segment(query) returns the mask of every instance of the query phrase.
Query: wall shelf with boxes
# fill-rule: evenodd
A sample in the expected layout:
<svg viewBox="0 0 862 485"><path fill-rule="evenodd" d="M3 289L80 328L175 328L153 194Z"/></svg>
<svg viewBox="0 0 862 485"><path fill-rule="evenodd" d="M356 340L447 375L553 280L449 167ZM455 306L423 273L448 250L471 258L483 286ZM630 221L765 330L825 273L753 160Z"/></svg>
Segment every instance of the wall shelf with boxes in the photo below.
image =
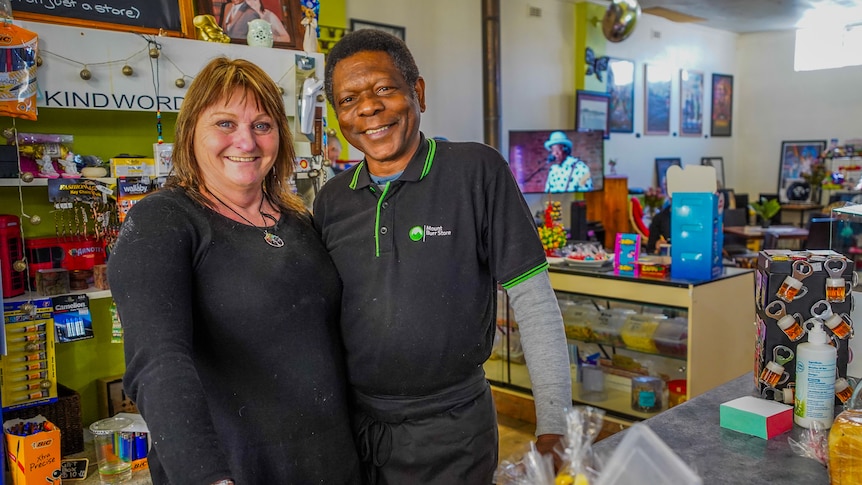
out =
<svg viewBox="0 0 862 485"><path fill-rule="evenodd" d="M604 409L611 415L629 421L646 419L668 408L668 395L661 396L661 405L649 405L638 399L639 385L649 385L649 379L643 379L644 366L673 384L667 388L672 401L689 399L751 370L753 359L754 271L727 267L721 276L709 281L661 280L638 278L575 269L551 268L550 277L563 315L572 366L573 402L587 404ZM517 339L517 326L510 314L504 294L498 297L498 323L500 343L495 348L495 356L485 364L486 375L495 385L528 391L532 387ZM581 373L574 361L598 353L602 392L589 387L596 383ZM632 399L633 380L636 395ZM683 380L686 387L676 387Z"/></svg>

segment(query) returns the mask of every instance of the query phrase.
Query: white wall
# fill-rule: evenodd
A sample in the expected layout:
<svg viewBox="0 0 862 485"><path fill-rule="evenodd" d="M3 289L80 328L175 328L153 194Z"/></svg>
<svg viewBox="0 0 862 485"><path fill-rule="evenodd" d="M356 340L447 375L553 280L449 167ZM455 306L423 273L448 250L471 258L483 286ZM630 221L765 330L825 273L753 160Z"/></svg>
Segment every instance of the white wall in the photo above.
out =
<svg viewBox="0 0 862 485"><path fill-rule="evenodd" d="M778 186L781 141L804 140L827 140L838 137L839 143L852 138L862 138L862 66L816 71L795 72L793 68L795 32L788 32L749 34L740 37L737 59L739 72L744 73L743 82L738 85L735 114L738 124L734 127L736 170L738 175L735 182L740 191L755 194L762 192L776 193Z"/></svg>
<svg viewBox="0 0 862 485"><path fill-rule="evenodd" d="M726 185L742 193L776 192L781 141L862 137L862 88L862 67L798 73L793 72L794 33L788 32L739 35L690 24L682 24L643 14L633 34L623 42L606 46L606 54L636 61L635 134L613 134L605 144L606 157L619 159L618 172L628 175L631 188L653 186L655 157L680 157L684 164L698 164L702 156L724 157ZM348 0L347 17L405 26L407 41L427 82L428 106L421 125L429 136L443 136L455 140L483 140L481 0L441 0L433 2L416 0ZM501 60L502 148L506 153L509 129L552 129L558 127L574 127L574 38L574 0L505 0L501 2ZM718 73L734 75L734 117L731 137L636 136L643 128L643 63L666 62L677 70L683 67L705 72L704 133L709 134L711 74ZM678 76L673 81L671 129L678 132L679 84ZM542 9L542 18L528 17L529 6Z"/></svg>

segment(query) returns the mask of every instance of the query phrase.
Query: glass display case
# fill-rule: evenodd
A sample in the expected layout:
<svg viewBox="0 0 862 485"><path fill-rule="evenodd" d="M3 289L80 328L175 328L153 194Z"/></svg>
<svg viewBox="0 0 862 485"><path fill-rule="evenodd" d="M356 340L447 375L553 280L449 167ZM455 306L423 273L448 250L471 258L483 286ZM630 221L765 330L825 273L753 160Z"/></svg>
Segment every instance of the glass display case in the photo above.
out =
<svg viewBox="0 0 862 485"><path fill-rule="evenodd" d="M752 370L754 350L754 272L746 269L726 268L720 278L698 282L678 280L637 278L568 268L552 268L550 275L563 318L570 357L573 403L590 405L604 409L611 415L627 421L646 419L667 408L669 402L681 402ZM493 356L485 364L486 375L494 385L529 392L531 384L518 337L518 327L503 291L498 290L498 327ZM638 398L639 376L657 376L669 385L663 385L654 405L646 406ZM596 366L583 366L578 363L587 361L594 362ZM582 375L583 368L593 372L595 376Z"/></svg>

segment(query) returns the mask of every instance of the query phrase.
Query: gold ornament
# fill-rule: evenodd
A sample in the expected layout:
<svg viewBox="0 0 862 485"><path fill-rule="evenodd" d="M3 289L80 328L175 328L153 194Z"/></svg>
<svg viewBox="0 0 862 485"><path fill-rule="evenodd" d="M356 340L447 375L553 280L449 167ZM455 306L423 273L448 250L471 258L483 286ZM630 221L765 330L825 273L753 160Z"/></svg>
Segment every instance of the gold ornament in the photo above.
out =
<svg viewBox="0 0 862 485"><path fill-rule="evenodd" d="M283 87L282 86L278 86L279 91L280 95L284 96L285 95L285 91Z"/></svg>
<svg viewBox="0 0 862 485"><path fill-rule="evenodd" d="M30 314L31 315L35 315L36 311L36 307L33 303L28 302L21 305L20 310L24 313Z"/></svg>
<svg viewBox="0 0 862 485"><path fill-rule="evenodd" d="M209 14L202 14L194 17L193 22L198 31L198 38L205 41L223 43L230 43L230 37L224 33L215 20L214 16Z"/></svg>
<svg viewBox="0 0 862 485"><path fill-rule="evenodd" d="M21 173L20 178L23 182L28 183L32 182L34 179L34 174L30 172L25 172Z"/></svg>
<svg viewBox="0 0 862 485"><path fill-rule="evenodd" d="M36 60L36 65L38 66L42 66L43 62L43 60L41 56L37 55Z"/></svg>
<svg viewBox="0 0 862 485"><path fill-rule="evenodd" d="M34 225L39 225L41 222L41 217L38 215L34 215L30 217L30 223Z"/></svg>
<svg viewBox="0 0 862 485"><path fill-rule="evenodd" d="M153 47L149 49L149 56L154 59L155 59L159 58L160 54L159 49L155 47Z"/></svg>
<svg viewBox="0 0 862 485"><path fill-rule="evenodd" d="M132 76L134 72L132 67L128 65L124 65L122 68L122 73L126 76Z"/></svg>
<svg viewBox="0 0 862 485"><path fill-rule="evenodd" d="M25 260L16 260L15 262L14 260L12 267L14 271L18 272L22 272L26 270L27 269L27 265Z"/></svg>
<svg viewBox="0 0 862 485"><path fill-rule="evenodd" d="M178 78L177 80L176 78L175 84L177 88L184 88L186 84L184 79L182 78Z"/></svg>
<svg viewBox="0 0 862 485"><path fill-rule="evenodd" d="M90 80L92 76L92 72L85 68L80 71L80 77L84 80Z"/></svg>
<svg viewBox="0 0 862 485"><path fill-rule="evenodd" d="M15 133L14 129L10 128L5 128L2 133L3 137L4 137L11 140L11 139L15 138Z"/></svg>

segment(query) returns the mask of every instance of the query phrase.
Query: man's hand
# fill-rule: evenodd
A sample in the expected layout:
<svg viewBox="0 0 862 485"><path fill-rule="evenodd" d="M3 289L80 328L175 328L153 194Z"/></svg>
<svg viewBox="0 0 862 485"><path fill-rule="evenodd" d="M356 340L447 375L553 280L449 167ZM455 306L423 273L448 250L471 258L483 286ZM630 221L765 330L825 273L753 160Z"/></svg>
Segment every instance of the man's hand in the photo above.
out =
<svg viewBox="0 0 862 485"><path fill-rule="evenodd" d="M544 455L550 454L553 457L554 469L555 474L558 473L562 465L562 459L559 453L564 450L563 435L555 434L544 434L538 436L536 442L536 449Z"/></svg>

